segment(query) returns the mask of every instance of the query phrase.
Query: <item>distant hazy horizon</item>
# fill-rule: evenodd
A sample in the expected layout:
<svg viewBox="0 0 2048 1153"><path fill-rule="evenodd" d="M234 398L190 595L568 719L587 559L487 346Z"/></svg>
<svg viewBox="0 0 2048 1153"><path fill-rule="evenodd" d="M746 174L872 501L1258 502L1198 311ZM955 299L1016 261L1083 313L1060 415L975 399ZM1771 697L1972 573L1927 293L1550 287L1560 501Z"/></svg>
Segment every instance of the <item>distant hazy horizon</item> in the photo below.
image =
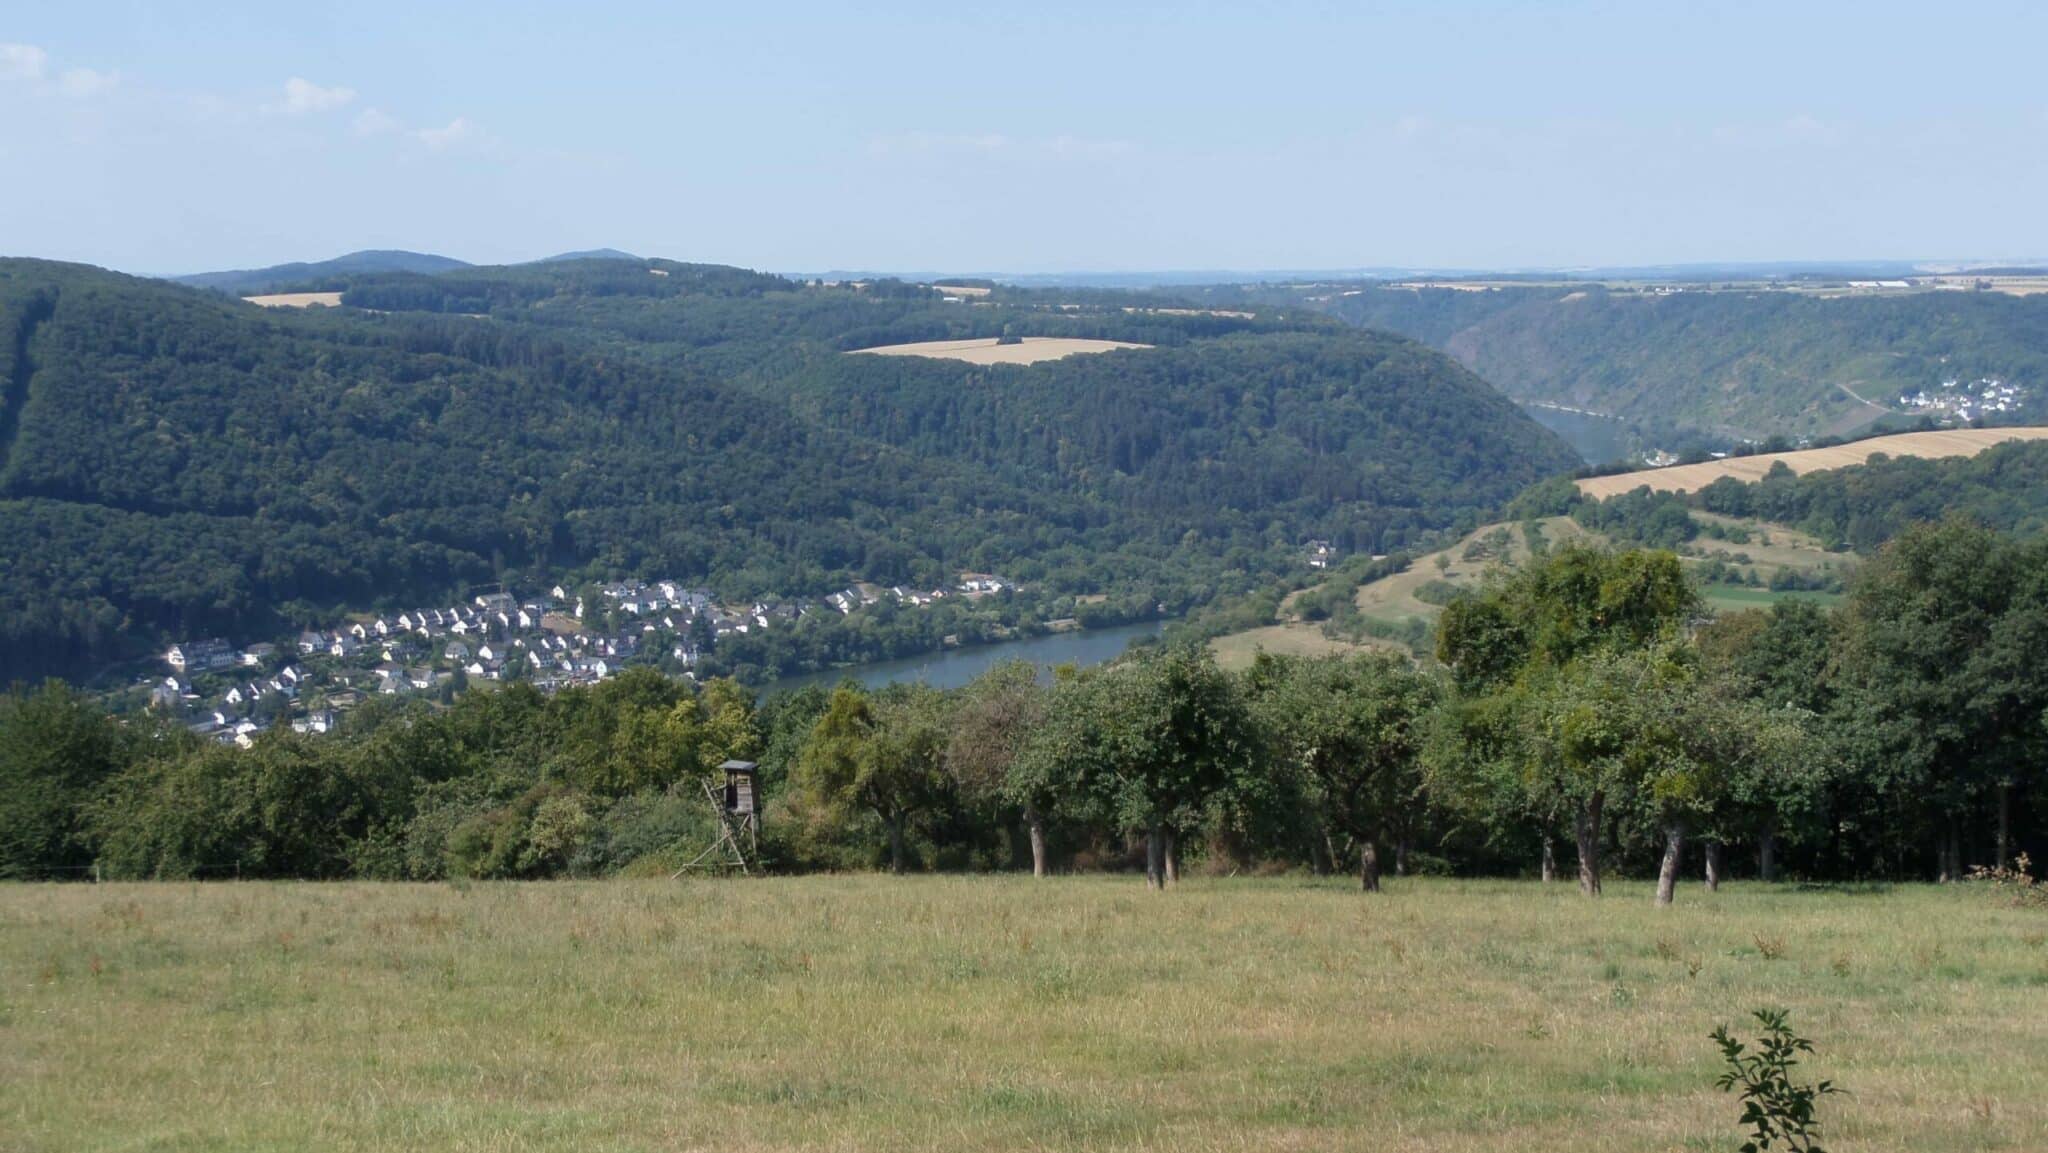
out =
<svg viewBox="0 0 2048 1153"><path fill-rule="evenodd" d="M537 3L258 8L200 15L132 1L20 7L0 27L0 250L162 275L320 260L361 248L411 249L493 264L595 247L772 270L856 269L1040 275L1400 268L1491 270L1749 263L2008 262L2048 252L2048 220L2035 205L2048 173L2048 100L2034 80L2048 9L2018 3L1765 5L1508 4L1036 5L1027 8L788 5L770 13L628 4L573 16Z"/></svg>

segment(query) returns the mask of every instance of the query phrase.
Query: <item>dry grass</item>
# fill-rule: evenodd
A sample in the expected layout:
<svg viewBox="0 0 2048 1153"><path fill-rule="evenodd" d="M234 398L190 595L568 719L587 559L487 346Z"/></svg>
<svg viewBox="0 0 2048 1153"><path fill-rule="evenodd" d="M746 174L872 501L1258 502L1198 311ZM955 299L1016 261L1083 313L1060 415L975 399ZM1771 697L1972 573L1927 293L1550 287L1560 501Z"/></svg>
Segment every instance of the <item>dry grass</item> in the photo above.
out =
<svg viewBox="0 0 2048 1153"><path fill-rule="evenodd" d="M1733 1102L1710 1088L1717 1058L1705 1034L1761 1005L1784 1006L1821 1047L1815 1070L1852 1091L1827 1103L1832 1150L2039 1150L2048 1146L2048 919L1957 888L1831 891L1737 885L1654 911L1644 884L1616 884L1599 904L1532 883L1397 880L1371 900L1336 880L1196 880L1161 898L1125 878L841 878L741 881L482 884L473 887L285 884L0 887L0 1145L12 1150L794 1150L1357 1150L1609 1153L1733 1148Z"/></svg>
<svg viewBox="0 0 2048 1153"><path fill-rule="evenodd" d="M1443 606L1421 598L1424 586L1440 581L1461 588L1477 588L1492 569L1524 565L1531 553L1523 524L1504 522L1480 528L1447 548L1417 557L1405 570L1359 587L1354 602L1363 616L1400 630L1416 621L1434 623ZM1849 574L1858 562L1853 555L1829 552L1813 536L1779 525L1694 511L1696 521L1749 531L1750 541L1740 544L1701 536L1681 549L1681 560L1690 567L1716 558L1755 575L1766 584L1782 568L1806 575ZM1407 647L1393 640L1368 639L1361 645L1325 637L1320 624L1300 620L1296 604L1309 590L1299 590L1280 602L1280 623L1218 637L1209 643L1224 668L1248 668L1257 651L1314 656L1380 647L1406 652ZM1768 589L1711 584L1701 590L1711 606L1726 611L1765 606L1785 598L1840 599L1833 594L1772 592ZM1543 541L1551 547L1572 543L1611 545L1607 536L1589 531L1567 516L1537 521ZM1506 549L1491 547L1505 533Z"/></svg>
<svg viewBox="0 0 2048 1153"><path fill-rule="evenodd" d="M1704 487L1723 477L1733 477L1744 482L1759 480L1781 460L1796 474L1860 465L1876 454L1938 458L1973 456L1990 447L2011 440L2048 440L2048 427L2015 427L1917 432L1878 437L1835 447L1758 455L1625 473L1577 481L1580 492L1601 499L1648 486L1657 491L1684 492Z"/></svg>
<svg viewBox="0 0 2048 1153"><path fill-rule="evenodd" d="M306 292L296 293L257 295L243 298L246 302L268 308L305 308L314 306L339 307L343 293L339 292Z"/></svg>
<svg viewBox="0 0 2048 1153"><path fill-rule="evenodd" d="M1320 624L1292 621L1230 634L1213 639L1209 646L1221 667L1232 670L1250 668L1258 652L1263 651L1283 656L1304 656L1313 657L1360 652L1369 647L1331 638L1322 633Z"/></svg>
<svg viewBox="0 0 2048 1153"><path fill-rule="evenodd" d="M877 347L852 351L856 355L896 355L958 360L978 365L1016 364L1026 365L1078 355L1106 352L1121 349L1147 349L1150 345L1095 339L1040 337L1023 337L1021 343L1003 345L993 338L922 342Z"/></svg>

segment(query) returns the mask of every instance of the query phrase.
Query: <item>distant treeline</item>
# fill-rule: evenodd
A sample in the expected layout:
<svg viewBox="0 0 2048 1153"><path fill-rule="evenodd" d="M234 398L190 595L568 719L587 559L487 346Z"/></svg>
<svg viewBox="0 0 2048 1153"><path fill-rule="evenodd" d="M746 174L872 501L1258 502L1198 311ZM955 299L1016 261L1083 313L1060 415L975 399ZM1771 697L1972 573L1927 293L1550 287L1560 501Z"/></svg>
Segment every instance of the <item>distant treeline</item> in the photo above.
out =
<svg viewBox="0 0 2048 1153"><path fill-rule="evenodd" d="M1198 646L1162 646L1042 684L1027 665L1003 665L966 687L811 688L762 700L724 680L696 689L645 670L547 698L520 684L466 694L447 707L373 700L324 737L272 731L237 749L141 717L113 718L60 682L0 697L0 875L12 877L538 877L669 871L713 843L714 812L703 791L727 758L759 761L766 804L758 864L774 869L1133 869L1167 883L1187 869L1352 871L1371 889L1388 873L1569 873L1595 893L1605 872L1663 872L1667 887L1699 859L1715 876L1950 877L2042 847L2048 816L2048 548L1956 520L1906 529L1864 566L1838 611L1796 602L1704 622L1698 596L1669 552L1559 548L1445 607L1434 664L1380 655L1315 660L1262 657L1243 675L1222 672Z"/></svg>

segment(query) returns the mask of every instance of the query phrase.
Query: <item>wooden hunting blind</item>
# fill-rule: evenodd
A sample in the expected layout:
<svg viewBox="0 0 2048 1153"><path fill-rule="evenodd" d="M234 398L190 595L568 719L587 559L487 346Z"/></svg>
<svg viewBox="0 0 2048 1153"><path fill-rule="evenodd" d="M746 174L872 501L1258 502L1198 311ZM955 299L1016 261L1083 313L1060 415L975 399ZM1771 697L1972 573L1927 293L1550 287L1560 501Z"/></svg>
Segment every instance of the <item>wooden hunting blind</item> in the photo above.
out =
<svg viewBox="0 0 2048 1153"><path fill-rule="evenodd" d="M719 766L726 778L724 798L726 812L738 817L751 818L757 813L758 781L758 768L755 762L735 760L727 760Z"/></svg>
<svg viewBox="0 0 2048 1153"><path fill-rule="evenodd" d="M674 875L679 877L688 870L699 868L737 871L743 874L751 874L750 862L759 849L757 841L760 799L757 763L748 761L727 760L718 767L724 778L722 792L716 778L702 782L705 794L717 818L718 828L715 842L678 869Z"/></svg>

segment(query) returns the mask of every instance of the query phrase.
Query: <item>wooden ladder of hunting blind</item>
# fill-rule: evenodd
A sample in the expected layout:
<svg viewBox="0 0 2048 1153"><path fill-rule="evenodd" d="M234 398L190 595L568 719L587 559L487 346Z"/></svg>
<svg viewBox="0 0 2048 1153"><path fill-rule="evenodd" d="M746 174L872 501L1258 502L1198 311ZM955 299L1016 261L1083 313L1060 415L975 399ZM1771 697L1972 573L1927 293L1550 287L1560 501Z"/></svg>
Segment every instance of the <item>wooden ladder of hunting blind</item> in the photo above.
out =
<svg viewBox="0 0 2048 1153"><path fill-rule="evenodd" d="M737 869L742 875L751 875L750 863L758 854L758 769L754 762L729 760L718 766L724 774L724 785L705 783L704 791L718 822L718 835L712 844L673 873L671 879L677 879L692 869L723 870Z"/></svg>

